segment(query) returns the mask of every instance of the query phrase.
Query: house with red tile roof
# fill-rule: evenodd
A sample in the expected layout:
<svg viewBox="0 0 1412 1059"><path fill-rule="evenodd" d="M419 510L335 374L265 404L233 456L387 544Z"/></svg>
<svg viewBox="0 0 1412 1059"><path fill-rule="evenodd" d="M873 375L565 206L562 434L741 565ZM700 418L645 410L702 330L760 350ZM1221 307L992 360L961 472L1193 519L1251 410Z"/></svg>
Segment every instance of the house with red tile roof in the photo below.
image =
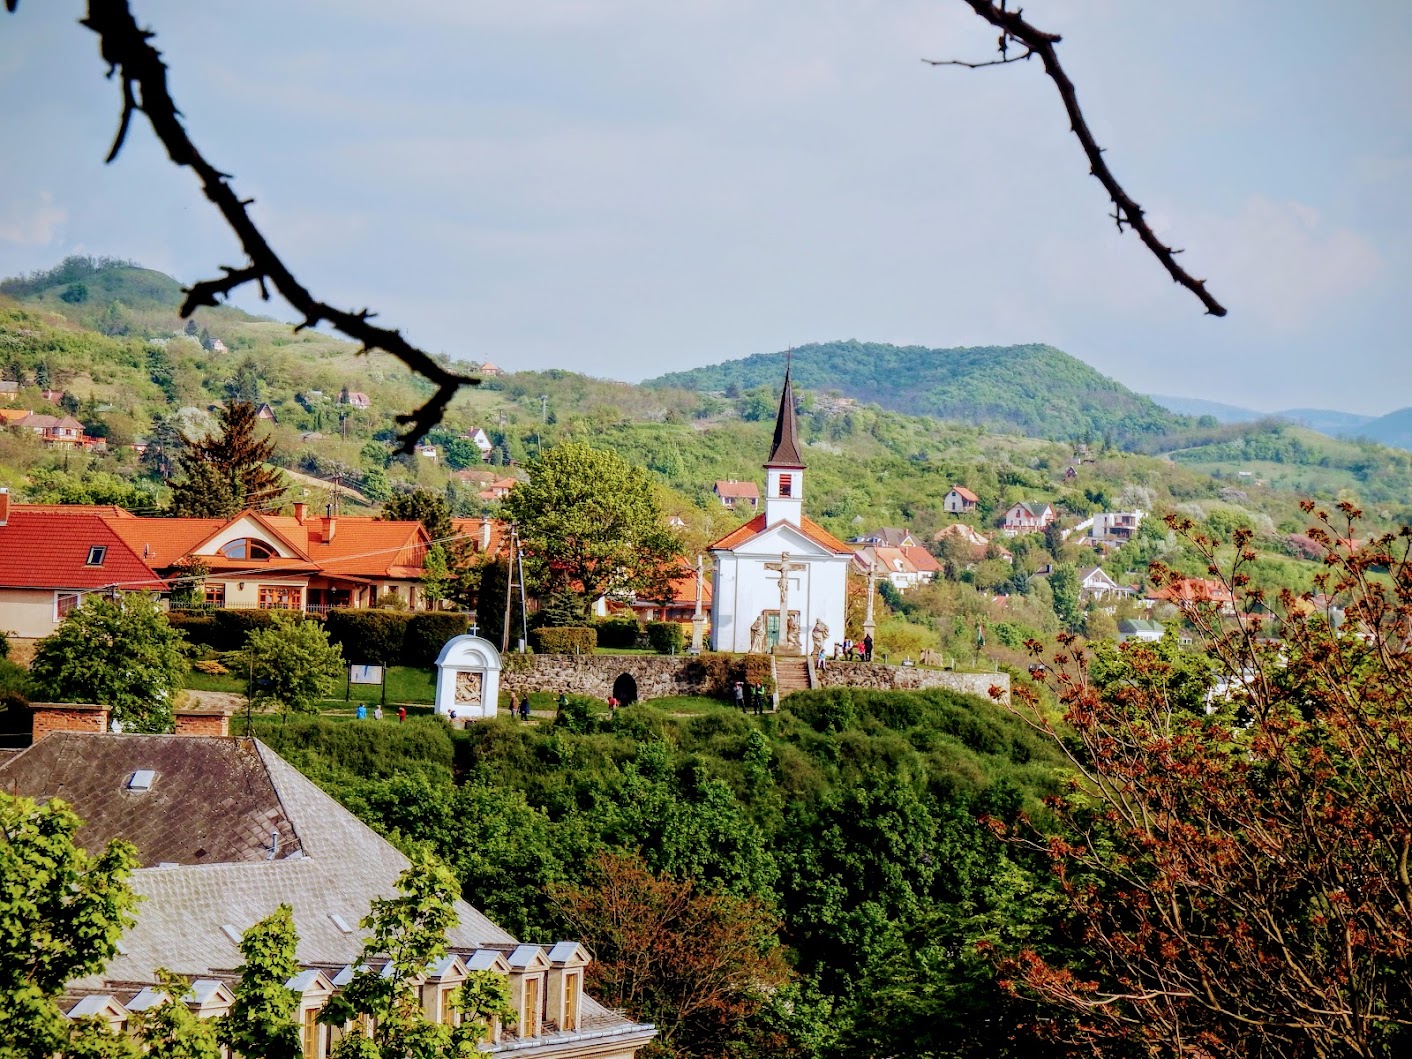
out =
<svg viewBox="0 0 1412 1059"><path fill-rule="evenodd" d="M979 502L977 495L962 485L953 485L944 498L943 505L947 512L953 514L964 514L974 512Z"/></svg>
<svg viewBox="0 0 1412 1059"><path fill-rule="evenodd" d="M843 637L845 586L852 549L802 513L806 471L800 448L790 373L787 368L770 455L764 465L766 476L765 510L708 547L712 559L711 640L714 651L773 652L795 656L811 654L815 637L830 645Z"/></svg>
<svg viewBox="0 0 1412 1059"><path fill-rule="evenodd" d="M10 493L0 490L0 630L20 638L37 638L49 635L68 612L80 605L87 594L131 590L163 591L168 587L162 576L111 527L118 520L105 517L101 508L77 507L67 510L32 510L11 503Z"/></svg>
<svg viewBox="0 0 1412 1059"><path fill-rule="evenodd" d="M759 490L754 482L744 482L731 479L727 480L717 480L712 490L726 509L735 510L738 504L754 510L758 508L760 497Z"/></svg>
<svg viewBox="0 0 1412 1059"><path fill-rule="evenodd" d="M118 508L51 505L10 505L8 493L0 493L5 522L0 527L0 627L21 636L44 636L88 591L168 590L199 565L203 599L209 607L303 610L367 606L392 595L414 608L422 605L421 580L429 539L421 522L332 515L309 517L304 504L296 504L294 516L268 515L248 509L233 518L144 518Z"/></svg>
<svg viewBox="0 0 1412 1059"><path fill-rule="evenodd" d="M1006 511L1001 520L1001 527L1006 536L1015 536L1028 533L1041 532L1049 525L1057 520L1057 514L1049 503L1017 502Z"/></svg>
<svg viewBox="0 0 1412 1059"><path fill-rule="evenodd" d="M1231 589L1221 582L1213 579L1178 578L1147 593L1146 599L1153 603L1169 603L1184 611L1206 604L1214 604L1222 614L1235 614L1234 599Z"/></svg>

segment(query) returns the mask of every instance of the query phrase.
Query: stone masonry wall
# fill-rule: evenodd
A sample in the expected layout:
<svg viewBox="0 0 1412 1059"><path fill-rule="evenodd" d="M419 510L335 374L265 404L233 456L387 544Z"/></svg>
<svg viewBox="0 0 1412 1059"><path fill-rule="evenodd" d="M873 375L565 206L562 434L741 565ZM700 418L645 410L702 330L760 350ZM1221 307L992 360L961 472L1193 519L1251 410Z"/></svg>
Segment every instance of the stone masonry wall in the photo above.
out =
<svg viewBox="0 0 1412 1059"><path fill-rule="evenodd" d="M532 692L580 694L607 700L619 675L626 673L635 681L639 700L678 695L698 695L708 693L708 676L706 668L699 660L688 656L614 655L536 655L506 656L500 682L502 691L524 694Z"/></svg>
<svg viewBox="0 0 1412 1059"><path fill-rule="evenodd" d="M990 698L989 689L996 685L1003 690L999 700L1007 704L1010 700L1010 679L1008 673L965 673L921 667L908 667L876 663L840 662L828 664L823 672L819 674L821 685L827 687L860 687L881 690L911 690L931 688L943 688L961 693Z"/></svg>
<svg viewBox="0 0 1412 1059"><path fill-rule="evenodd" d="M522 695L531 692L580 694L605 699L611 694L616 679L625 672L636 682L638 699L649 699L675 695L711 694L709 671L701 661L691 656L591 655L507 655L501 675L501 690ZM876 663L830 663L820 677L821 686L872 688L882 690L907 690L941 688L988 698L990 686L1002 688L1001 702L1009 702L1010 681L1007 673L965 673L918 667L906 667Z"/></svg>

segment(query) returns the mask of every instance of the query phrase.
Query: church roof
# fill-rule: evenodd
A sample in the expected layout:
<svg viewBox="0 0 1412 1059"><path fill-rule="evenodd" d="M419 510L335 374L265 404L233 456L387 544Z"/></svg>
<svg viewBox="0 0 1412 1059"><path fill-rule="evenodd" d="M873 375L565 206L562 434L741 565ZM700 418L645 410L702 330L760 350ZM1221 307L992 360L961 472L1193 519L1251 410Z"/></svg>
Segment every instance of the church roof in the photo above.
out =
<svg viewBox="0 0 1412 1059"><path fill-rule="evenodd" d="M729 551L750 540L767 528L767 515L762 513L708 546L708 551ZM796 528L812 541L825 549L838 554L851 554L852 549L813 521L806 517L801 517L801 522Z"/></svg>
<svg viewBox="0 0 1412 1059"><path fill-rule="evenodd" d="M804 468L804 462L800 454L797 433L797 422L789 368L787 368L770 455L764 466Z"/></svg>

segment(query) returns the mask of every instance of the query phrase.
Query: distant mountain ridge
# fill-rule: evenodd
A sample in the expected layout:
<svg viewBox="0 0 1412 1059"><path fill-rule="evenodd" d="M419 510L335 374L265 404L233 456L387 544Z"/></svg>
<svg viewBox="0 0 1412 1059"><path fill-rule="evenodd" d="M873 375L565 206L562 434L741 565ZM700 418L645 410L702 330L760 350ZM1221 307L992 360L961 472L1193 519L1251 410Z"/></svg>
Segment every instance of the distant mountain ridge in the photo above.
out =
<svg viewBox="0 0 1412 1059"><path fill-rule="evenodd" d="M820 392L833 392L887 409L1041 437L1065 439L1108 436L1118 439L1162 433L1187 425L1181 418L1057 348L1042 344L937 349L855 341L841 341L801 346L792 351L793 377L796 386ZM645 386L669 386L701 391L747 390L760 386L777 388L784 373L785 352L762 354L647 380Z"/></svg>
<svg viewBox="0 0 1412 1059"><path fill-rule="evenodd" d="M1396 448L1412 449L1412 408L1404 408L1379 417L1330 409L1300 408L1264 413L1251 409L1203 399L1152 394L1151 399L1162 407L1179 414L1197 417L1209 415L1225 425L1276 419L1292 422L1332 437L1371 440Z"/></svg>

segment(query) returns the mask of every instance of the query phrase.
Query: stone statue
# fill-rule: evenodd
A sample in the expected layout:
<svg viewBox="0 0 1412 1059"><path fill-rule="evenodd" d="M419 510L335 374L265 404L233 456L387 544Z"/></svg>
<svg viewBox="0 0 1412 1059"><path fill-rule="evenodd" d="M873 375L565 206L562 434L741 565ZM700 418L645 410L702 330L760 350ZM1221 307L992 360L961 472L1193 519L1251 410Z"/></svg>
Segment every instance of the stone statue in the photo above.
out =
<svg viewBox="0 0 1412 1059"><path fill-rule="evenodd" d="M829 627L819 618L811 630L812 652L813 656L818 656L827 641L829 633Z"/></svg>
<svg viewBox="0 0 1412 1059"><path fill-rule="evenodd" d="M801 623L798 611L790 611L788 616L787 629L787 645L790 650L797 652L802 652L801 637Z"/></svg>
<svg viewBox="0 0 1412 1059"><path fill-rule="evenodd" d="M762 612L750 627L750 652L760 654L766 653L766 618Z"/></svg>

